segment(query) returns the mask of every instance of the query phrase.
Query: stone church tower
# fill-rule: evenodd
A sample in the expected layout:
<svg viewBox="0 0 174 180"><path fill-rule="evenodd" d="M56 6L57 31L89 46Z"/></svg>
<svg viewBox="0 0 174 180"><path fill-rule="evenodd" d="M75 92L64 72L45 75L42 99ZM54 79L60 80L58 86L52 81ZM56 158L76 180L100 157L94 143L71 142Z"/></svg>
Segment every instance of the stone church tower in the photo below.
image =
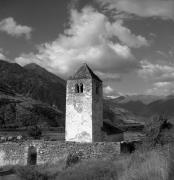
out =
<svg viewBox="0 0 174 180"><path fill-rule="evenodd" d="M103 96L102 87L102 82L93 72L88 66L87 64L83 64L73 76L67 81L66 96L66 118L65 137L66 141L83 142L98 142L102 140L101 129L103 125L103 107L102 100Z"/></svg>

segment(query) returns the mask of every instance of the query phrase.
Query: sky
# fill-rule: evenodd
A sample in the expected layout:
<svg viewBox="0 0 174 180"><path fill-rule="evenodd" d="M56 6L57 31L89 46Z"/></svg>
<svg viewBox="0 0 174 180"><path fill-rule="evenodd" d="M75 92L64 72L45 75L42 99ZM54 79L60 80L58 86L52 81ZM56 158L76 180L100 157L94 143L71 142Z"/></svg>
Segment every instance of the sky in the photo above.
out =
<svg viewBox="0 0 174 180"><path fill-rule="evenodd" d="M174 0L50 0L0 0L0 59L17 63L23 66L30 63L35 63L45 68L49 71L65 79L65 80L71 75L80 67L82 63L87 63L103 81L104 89L104 94L107 96L129 95L136 94L158 95L160 96L174 94Z"/></svg>

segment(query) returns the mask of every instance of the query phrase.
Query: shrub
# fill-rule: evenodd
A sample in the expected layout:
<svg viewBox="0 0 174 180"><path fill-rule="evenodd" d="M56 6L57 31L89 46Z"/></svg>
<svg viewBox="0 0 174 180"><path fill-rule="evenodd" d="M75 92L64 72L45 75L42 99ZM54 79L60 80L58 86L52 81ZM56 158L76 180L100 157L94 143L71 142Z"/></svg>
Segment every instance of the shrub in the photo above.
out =
<svg viewBox="0 0 174 180"><path fill-rule="evenodd" d="M80 154L76 152L72 152L68 154L66 161L66 167L68 167L79 162L80 158Z"/></svg>
<svg viewBox="0 0 174 180"><path fill-rule="evenodd" d="M144 131L146 135L145 140L144 138L143 144L144 148L152 148L156 146L157 145L163 145L167 144L172 141L174 137L173 134L174 133L170 133L172 129L172 125L164 115L155 115L157 116L153 116L151 120L146 123L144 130Z"/></svg>

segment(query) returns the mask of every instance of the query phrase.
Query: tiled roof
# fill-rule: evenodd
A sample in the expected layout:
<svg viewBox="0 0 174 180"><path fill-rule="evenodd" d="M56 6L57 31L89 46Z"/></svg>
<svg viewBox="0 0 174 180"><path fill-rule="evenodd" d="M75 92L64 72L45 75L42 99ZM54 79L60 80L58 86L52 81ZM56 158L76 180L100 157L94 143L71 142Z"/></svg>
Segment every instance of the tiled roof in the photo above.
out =
<svg viewBox="0 0 174 180"><path fill-rule="evenodd" d="M95 79L101 82L102 82L100 78L95 74L94 73L85 62L77 71L74 75L69 78L69 79L73 80L78 79Z"/></svg>

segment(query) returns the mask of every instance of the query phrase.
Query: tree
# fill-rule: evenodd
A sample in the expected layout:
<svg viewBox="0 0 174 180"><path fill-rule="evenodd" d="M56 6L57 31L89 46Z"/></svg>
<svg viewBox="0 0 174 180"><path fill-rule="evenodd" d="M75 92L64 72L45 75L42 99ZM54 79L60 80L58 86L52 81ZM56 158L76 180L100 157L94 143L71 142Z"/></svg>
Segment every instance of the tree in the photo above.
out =
<svg viewBox="0 0 174 180"><path fill-rule="evenodd" d="M163 145L167 143L169 143L169 141L173 139L172 134L167 134L168 131L172 129L172 125L168 120L168 118L164 115L155 115L157 116L153 116L153 118L147 123L146 124L144 130L146 136L144 140L143 144L145 144L149 146L153 147L159 144L159 145Z"/></svg>

